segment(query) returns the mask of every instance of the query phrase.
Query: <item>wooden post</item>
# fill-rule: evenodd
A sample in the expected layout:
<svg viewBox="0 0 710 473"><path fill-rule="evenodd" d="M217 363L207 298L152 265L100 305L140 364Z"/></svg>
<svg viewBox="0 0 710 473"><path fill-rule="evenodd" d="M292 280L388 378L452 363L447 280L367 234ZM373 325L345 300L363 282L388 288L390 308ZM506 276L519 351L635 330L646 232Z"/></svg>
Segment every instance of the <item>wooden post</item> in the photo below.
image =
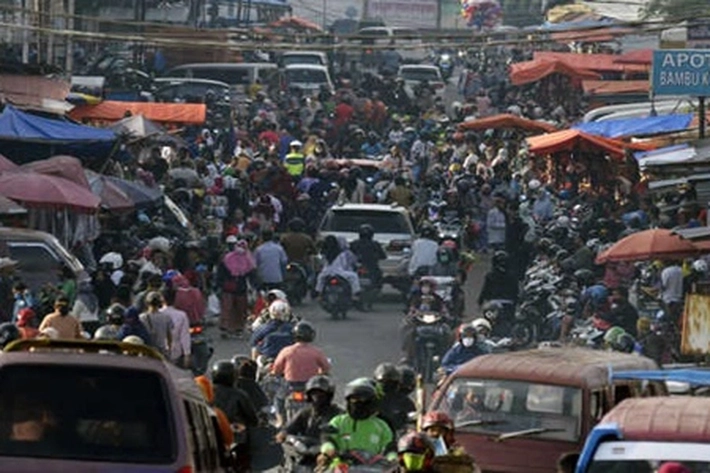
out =
<svg viewBox="0 0 710 473"><path fill-rule="evenodd" d="M699 118L699 138L704 140L706 133L706 117L705 96L698 98L699 102L699 106L698 111L699 115L698 120Z"/></svg>

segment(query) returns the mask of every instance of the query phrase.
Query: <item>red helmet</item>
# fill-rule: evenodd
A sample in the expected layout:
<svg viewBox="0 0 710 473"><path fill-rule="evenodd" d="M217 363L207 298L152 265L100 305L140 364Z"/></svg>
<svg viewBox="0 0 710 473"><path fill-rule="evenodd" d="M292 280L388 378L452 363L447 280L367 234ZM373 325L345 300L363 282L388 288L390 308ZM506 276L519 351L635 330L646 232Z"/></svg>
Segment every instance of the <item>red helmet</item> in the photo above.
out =
<svg viewBox="0 0 710 473"><path fill-rule="evenodd" d="M418 432L411 432L399 439L397 446L397 450L400 454L405 453L422 454L432 458L435 454L435 446L429 437L422 433Z"/></svg>
<svg viewBox="0 0 710 473"><path fill-rule="evenodd" d="M444 428L448 430L454 430L454 424L451 418L445 413L441 411L430 411L422 417L421 429L425 430L431 427L439 427Z"/></svg>

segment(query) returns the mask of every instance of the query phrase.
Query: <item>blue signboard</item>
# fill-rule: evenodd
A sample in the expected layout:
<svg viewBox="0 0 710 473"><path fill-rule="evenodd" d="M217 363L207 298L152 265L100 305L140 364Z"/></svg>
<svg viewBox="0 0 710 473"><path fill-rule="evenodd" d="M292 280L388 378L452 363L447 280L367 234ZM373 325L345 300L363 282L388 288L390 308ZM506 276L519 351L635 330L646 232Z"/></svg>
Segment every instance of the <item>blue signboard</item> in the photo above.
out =
<svg viewBox="0 0 710 473"><path fill-rule="evenodd" d="M710 96L710 50L698 50L688 49L686 50L655 50L653 56L652 83L652 91L654 95L685 95L701 97Z"/></svg>

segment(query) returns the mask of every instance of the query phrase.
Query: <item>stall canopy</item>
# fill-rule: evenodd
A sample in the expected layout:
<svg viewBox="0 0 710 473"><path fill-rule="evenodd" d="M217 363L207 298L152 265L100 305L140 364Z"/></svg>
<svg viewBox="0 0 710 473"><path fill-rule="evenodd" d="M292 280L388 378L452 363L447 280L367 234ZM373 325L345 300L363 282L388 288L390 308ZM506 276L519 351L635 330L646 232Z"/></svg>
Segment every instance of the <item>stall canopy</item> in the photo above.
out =
<svg viewBox="0 0 710 473"><path fill-rule="evenodd" d="M610 120L598 122L590 122L579 124L572 128L591 134L609 138L616 138L642 136L663 133L669 133L686 130L690 127L693 119L693 114L676 114L672 115L626 119Z"/></svg>
<svg viewBox="0 0 710 473"><path fill-rule="evenodd" d="M71 156L54 156L54 157L26 164L21 167L25 169L43 174L51 175L63 178L73 182L78 185L86 189L90 189L89 183L84 174L84 170L80 160Z"/></svg>
<svg viewBox="0 0 710 473"><path fill-rule="evenodd" d="M10 199L4 196L0 196L0 215L8 216L9 215L22 215L27 214L27 209Z"/></svg>
<svg viewBox="0 0 710 473"><path fill-rule="evenodd" d="M165 130L159 125L146 118L144 115L136 115L127 117L108 127L120 135L126 135L132 138L144 138L155 135L159 135L165 133Z"/></svg>
<svg viewBox="0 0 710 473"><path fill-rule="evenodd" d="M649 167L661 166L684 165L707 162L710 158L710 144L701 145L697 147L689 144L682 144L646 152L635 153L634 156L642 169Z"/></svg>
<svg viewBox="0 0 710 473"><path fill-rule="evenodd" d="M163 192L158 188L151 188L134 181L130 181L112 176L104 176L104 180L114 185L129 197L133 203L137 208L144 208L153 206L159 204L163 199Z"/></svg>
<svg viewBox="0 0 710 473"><path fill-rule="evenodd" d="M545 122L531 120L511 114L500 114L494 116L478 119L466 121L459 125L459 131L494 129L521 129L526 131L547 133L557 131L555 126Z"/></svg>
<svg viewBox="0 0 710 473"><path fill-rule="evenodd" d="M526 138L530 153L541 155L551 154L560 152L583 151L593 151L602 152L621 159L625 153L624 149L628 147L634 147L634 145L602 137L589 134L579 130L571 129L543 135Z"/></svg>
<svg viewBox="0 0 710 473"><path fill-rule="evenodd" d="M56 176L24 171L0 173L0 195L20 202L24 206L28 206L49 209L68 209L85 212L92 212L98 209L101 200L89 190L66 179Z"/></svg>
<svg viewBox="0 0 710 473"><path fill-rule="evenodd" d="M632 234L618 241L597 256L596 263L601 264L614 261L638 261L654 259L668 259L696 255L699 251L693 243L680 237L667 229L651 229Z"/></svg>
<svg viewBox="0 0 710 473"><path fill-rule="evenodd" d="M19 170L19 165L16 164L4 156L0 154L0 172Z"/></svg>
<svg viewBox="0 0 710 473"><path fill-rule="evenodd" d="M108 121L118 121L129 116L143 115L147 119L157 122L169 123L202 124L206 118L206 104L188 104L141 102L104 101L97 105L89 105L79 106L72 110L69 115L76 120L82 120L86 119Z"/></svg>
<svg viewBox="0 0 710 473"><path fill-rule="evenodd" d="M539 60L560 61L573 68L589 70L601 73L620 72L648 72L649 66L642 64L627 64L615 62L621 56L610 54L585 54L539 51L534 53L533 60Z"/></svg>
<svg viewBox="0 0 710 473"><path fill-rule="evenodd" d="M111 212L129 212L135 209L134 202L117 184L111 181L104 175L87 170L84 177L88 180L92 192L100 198L102 208Z"/></svg>
<svg viewBox="0 0 710 473"><path fill-rule="evenodd" d="M54 119L46 118L20 111L8 104L0 115L0 152L16 163L25 163L59 154L67 154L81 158L88 161L95 161L108 157L115 142L116 136L113 131L81 125L72 122L64 119Z"/></svg>
<svg viewBox="0 0 710 473"><path fill-rule="evenodd" d="M615 60L616 63L627 64L641 64L649 66L652 64L653 56L653 49L638 49L640 50L635 50L619 55Z"/></svg>
<svg viewBox="0 0 710 473"><path fill-rule="evenodd" d="M598 73L582 68L575 68L561 61L553 60L534 60L532 61L521 62L512 64L510 68L510 80L513 85L518 86L536 82L555 73L564 75L574 80L595 79L600 79L601 77Z"/></svg>
<svg viewBox="0 0 710 473"><path fill-rule="evenodd" d="M632 94L649 94L650 84L649 80L612 81L584 80L582 83L582 87L585 94L590 96L607 95Z"/></svg>

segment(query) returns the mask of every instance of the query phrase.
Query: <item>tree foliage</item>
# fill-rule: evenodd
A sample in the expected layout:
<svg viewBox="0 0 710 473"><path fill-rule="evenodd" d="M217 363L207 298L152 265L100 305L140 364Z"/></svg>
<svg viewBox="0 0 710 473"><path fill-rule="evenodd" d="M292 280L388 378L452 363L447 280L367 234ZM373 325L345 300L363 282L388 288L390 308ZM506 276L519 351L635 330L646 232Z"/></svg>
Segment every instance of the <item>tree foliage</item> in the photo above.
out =
<svg viewBox="0 0 710 473"><path fill-rule="evenodd" d="M650 0L642 9L642 14L644 18L659 17L669 21L681 21L701 17L705 17L710 21L710 0Z"/></svg>

